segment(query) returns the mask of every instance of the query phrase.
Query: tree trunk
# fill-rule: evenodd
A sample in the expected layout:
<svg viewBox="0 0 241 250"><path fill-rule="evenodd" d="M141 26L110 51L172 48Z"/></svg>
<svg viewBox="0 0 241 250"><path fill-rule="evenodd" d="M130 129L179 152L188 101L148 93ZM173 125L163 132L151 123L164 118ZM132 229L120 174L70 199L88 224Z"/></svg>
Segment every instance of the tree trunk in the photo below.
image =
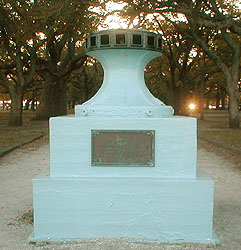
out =
<svg viewBox="0 0 241 250"><path fill-rule="evenodd" d="M30 107L30 108L33 112L35 109L35 91L33 91L32 94L32 101Z"/></svg>
<svg viewBox="0 0 241 250"><path fill-rule="evenodd" d="M221 94L217 93L216 98L216 110L219 110L220 109L220 105L219 107L220 104L220 99L221 101L220 96L220 95Z"/></svg>
<svg viewBox="0 0 241 250"><path fill-rule="evenodd" d="M29 110L29 104L30 100L27 99L25 105L24 106L24 110Z"/></svg>
<svg viewBox="0 0 241 250"><path fill-rule="evenodd" d="M225 110L226 109L225 106L226 106L225 103L226 105L225 100L226 96L222 96L221 99L221 105L220 109Z"/></svg>
<svg viewBox="0 0 241 250"><path fill-rule="evenodd" d="M3 101L2 109L4 112L5 108L5 101Z"/></svg>
<svg viewBox="0 0 241 250"><path fill-rule="evenodd" d="M22 112L23 108L22 105L23 97L23 93L21 91L17 91L19 92L10 93L11 101L11 107L10 112L9 125L12 126L21 126L22 124Z"/></svg>
<svg viewBox="0 0 241 250"><path fill-rule="evenodd" d="M199 119L202 120L204 120L205 116L204 115L204 101L205 85L205 77L203 77L200 82L200 83L199 87L200 85L199 98L199 111L200 115Z"/></svg>
<svg viewBox="0 0 241 250"><path fill-rule="evenodd" d="M240 111L239 110L239 90L236 84L229 84L227 88L228 89L229 97L229 128L240 128L240 124L239 115Z"/></svg>
<svg viewBox="0 0 241 250"><path fill-rule="evenodd" d="M226 93L225 88L221 88L221 109L223 110L227 109L225 108L226 104Z"/></svg>
<svg viewBox="0 0 241 250"><path fill-rule="evenodd" d="M36 112L36 116L35 114L34 120L47 120L51 117L66 115L67 115L67 108L66 87L66 82L62 80L60 80L54 85L46 83L43 88L41 96L40 104L37 109Z"/></svg>
<svg viewBox="0 0 241 250"><path fill-rule="evenodd" d="M173 86L172 101L172 105L175 111L175 115L180 115L181 113L181 94L180 92L181 86L175 87L177 86Z"/></svg>
<svg viewBox="0 0 241 250"><path fill-rule="evenodd" d="M208 110L209 109L209 105L210 101L208 97L206 97L206 109Z"/></svg>
<svg viewBox="0 0 241 250"><path fill-rule="evenodd" d="M189 112L188 105L190 101L190 97L185 87L184 82L180 90L180 111L179 113L180 115L189 116Z"/></svg>
<svg viewBox="0 0 241 250"><path fill-rule="evenodd" d="M199 101L199 106L200 120L204 120L204 107L203 109L204 101L204 88L202 85L202 88L200 92ZM201 84L204 85L204 83Z"/></svg>
<svg viewBox="0 0 241 250"><path fill-rule="evenodd" d="M34 99L33 99L30 105L30 107L31 111L35 111L35 103Z"/></svg>
<svg viewBox="0 0 241 250"><path fill-rule="evenodd" d="M62 81L61 81L53 88L51 107L50 105L49 113L50 117L67 115L67 106L66 87L66 83L65 83Z"/></svg>

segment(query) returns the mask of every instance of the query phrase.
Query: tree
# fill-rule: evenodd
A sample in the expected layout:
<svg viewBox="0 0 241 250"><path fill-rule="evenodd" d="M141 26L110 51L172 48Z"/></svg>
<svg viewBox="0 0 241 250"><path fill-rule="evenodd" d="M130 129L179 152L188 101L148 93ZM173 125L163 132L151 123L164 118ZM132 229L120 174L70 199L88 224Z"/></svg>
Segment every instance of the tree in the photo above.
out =
<svg viewBox="0 0 241 250"><path fill-rule="evenodd" d="M9 95L7 91L6 92L5 88L0 85L0 108L3 110L7 109L6 108L6 101L9 100Z"/></svg>
<svg viewBox="0 0 241 250"><path fill-rule="evenodd" d="M45 80L41 101L41 105L36 115L36 119L46 119L52 116L66 114L66 81L72 71L80 67L85 60L85 54L82 50L77 51L82 45L86 32L96 29L99 23L99 16L89 8L97 6L100 1L96 0L84 1L75 0L71 1L58 0L54 1L47 0L25 1L4 0L0 2L0 50L1 54L0 73L0 82L7 90L10 94L12 100L10 117L9 121L10 125L22 125L22 101L24 93L31 84L36 72Z"/></svg>
<svg viewBox="0 0 241 250"><path fill-rule="evenodd" d="M40 120L44 120L48 119L52 116L67 115L67 102L66 95L67 81L70 76L71 72L81 67L86 59L85 55L83 53L79 55L75 55L75 41L69 41L67 45L65 40L64 43L67 48L67 51L65 51L63 46L60 45L63 38L56 40L55 35L54 38L47 42L51 44L49 44L46 50L49 55L47 59L40 57L38 59L39 66L37 70L38 74L44 79L44 83L40 101L40 105L37 110L36 114L35 119Z"/></svg>
<svg viewBox="0 0 241 250"><path fill-rule="evenodd" d="M79 1L75 0L71 1L60 1L46 1L38 6L42 13L47 11L49 15L47 19L41 19L42 28L41 30L43 39L45 43L42 53L38 57L38 64L37 73L43 78L45 82L42 93L39 107L34 118L39 120L46 119L52 116L66 115L67 111L67 101L66 96L67 82L70 76L73 71L80 68L84 63L86 59L83 43L86 33L96 30L96 28L99 24L100 20L96 14L89 9L101 2L99 1Z"/></svg>
<svg viewBox="0 0 241 250"><path fill-rule="evenodd" d="M83 103L91 98L97 92L101 85L103 80L103 71L102 67L99 62L92 58L88 58L81 69L77 70L73 72L69 80L68 100L72 104L73 108L76 103L79 104Z"/></svg>
<svg viewBox="0 0 241 250"><path fill-rule="evenodd" d="M160 92L163 92L163 84L160 84L160 80L161 80L165 83L169 93L168 99L167 103L172 105L175 111L175 114L183 115L187 114L189 102L193 99L201 98L200 91L203 90L201 78L207 74L210 74L210 69L214 70L210 66L210 64L206 67L207 63L203 63L205 56L201 50L194 44L194 42L176 31L172 25L164 20L159 20L157 16L148 22L143 23L141 28L150 29L161 34L163 41L163 55L159 60L155 60L155 66L153 61L147 69L146 73L150 76L149 72L154 67L152 74L157 79L156 82L160 85L159 88L154 84L156 89L159 89ZM166 96L162 96L160 99L164 100ZM152 88L151 84L149 88Z"/></svg>
<svg viewBox="0 0 241 250"><path fill-rule="evenodd" d="M238 86L239 78L240 52L240 44L241 26L240 13L235 10L235 5L230 2L224 2L220 0L187 0L151 1L136 1L123 1L129 3L124 10L128 14L135 15L131 18L139 18L148 14L159 15L173 24L176 30L188 38L193 40L213 61L216 65L224 74L226 81L226 89L230 97L229 106L229 124L230 128L240 128L239 113L239 90ZM217 36L222 39L229 51L231 59L227 64L216 50L213 42ZM212 40L208 39L210 33L214 34Z"/></svg>
<svg viewBox="0 0 241 250"><path fill-rule="evenodd" d="M10 94L11 102L11 108L9 122L10 125L22 125L22 101L24 92L32 81L35 73L36 65L36 52L40 45L35 34L35 26L30 24L34 23L32 18L33 12L31 3L27 1L13 1L0 1L0 49L1 53L0 58L0 82Z"/></svg>
<svg viewBox="0 0 241 250"><path fill-rule="evenodd" d="M192 37L195 41L214 62L219 69L223 72L226 80L226 88L230 98L229 101L229 124L230 128L240 128L239 113L239 91L238 87L239 77L240 48L240 39L237 35L241 36L241 22L236 20L233 16L227 13L228 9L214 0L209 1L201 1L203 5L197 2L192 7L187 9L189 11L183 11L188 21L188 33L184 31L188 36ZM221 38L225 41L232 57L232 61L227 63L222 58L220 54L216 53L215 46L206 40L205 31L207 28L212 30L218 35L220 34ZM204 9L207 12L204 14Z"/></svg>

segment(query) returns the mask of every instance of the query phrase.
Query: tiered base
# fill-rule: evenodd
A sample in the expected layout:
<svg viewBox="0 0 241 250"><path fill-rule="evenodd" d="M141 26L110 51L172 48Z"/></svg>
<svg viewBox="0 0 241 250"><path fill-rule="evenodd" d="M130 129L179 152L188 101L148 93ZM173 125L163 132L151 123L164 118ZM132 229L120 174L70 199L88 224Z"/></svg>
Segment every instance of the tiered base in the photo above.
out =
<svg viewBox="0 0 241 250"><path fill-rule="evenodd" d="M143 177L130 178L124 177L108 177L99 178L95 177L61 178L44 178L34 179L34 231L30 238L30 242L47 241L76 241L86 238L100 238L123 237L163 242L186 242L217 243L217 240L213 234L212 230L213 220L213 181L204 175L200 175L195 179L164 179L152 177L147 178Z"/></svg>
<svg viewBox="0 0 241 250"><path fill-rule="evenodd" d="M108 118L104 119L76 117L57 117L50 120L50 177L38 178L33 180L34 214L34 231L30 238L30 242L47 241L78 241L85 238L98 238L123 237L162 242L186 242L217 243L212 231L213 225L213 181L204 175L196 175L196 119L187 117L126 119L116 118ZM93 131L114 131L119 131L120 139L123 131L154 131L154 152L152 161L155 166L133 166L129 165L101 166L95 166L91 165L93 143L91 135ZM112 145L117 146L116 153L121 152L120 142L114 141ZM137 142L133 147L139 148Z"/></svg>

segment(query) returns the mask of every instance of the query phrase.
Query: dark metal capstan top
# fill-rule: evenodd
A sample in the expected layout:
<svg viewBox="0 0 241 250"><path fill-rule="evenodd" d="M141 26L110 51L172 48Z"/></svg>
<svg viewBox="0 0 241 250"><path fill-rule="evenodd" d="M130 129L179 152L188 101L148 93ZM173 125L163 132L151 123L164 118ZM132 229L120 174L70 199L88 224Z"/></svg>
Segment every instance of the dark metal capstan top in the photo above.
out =
<svg viewBox="0 0 241 250"><path fill-rule="evenodd" d="M109 30L105 30L93 33L88 36L86 40L86 45L87 51L97 50L102 49L141 49L158 51L162 52L162 40L161 36L155 33L147 31L135 29L111 29Z"/></svg>

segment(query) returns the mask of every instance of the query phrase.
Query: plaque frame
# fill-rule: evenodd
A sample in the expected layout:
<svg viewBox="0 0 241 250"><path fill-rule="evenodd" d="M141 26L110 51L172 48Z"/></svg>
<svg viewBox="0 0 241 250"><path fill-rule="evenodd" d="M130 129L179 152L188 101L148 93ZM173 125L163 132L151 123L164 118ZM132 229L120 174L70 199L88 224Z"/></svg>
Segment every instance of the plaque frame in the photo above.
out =
<svg viewBox="0 0 241 250"><path fill-rule="evenodd" d="M155 130L112 130L102 130L94 129L96 130L91 130L91 166L96 167L112 167L110 166L119 167L154 167L155 165ZM99 162L95 160L94 143L94 137L97 136L102 133L123 133L121 132L128 133L132 133L149 135L151 139L151 156L149 161L140 163L141 162L135 163L129 163L121 162L123 163L111 162L106 163L108 162L99 163Z"/></svg>

